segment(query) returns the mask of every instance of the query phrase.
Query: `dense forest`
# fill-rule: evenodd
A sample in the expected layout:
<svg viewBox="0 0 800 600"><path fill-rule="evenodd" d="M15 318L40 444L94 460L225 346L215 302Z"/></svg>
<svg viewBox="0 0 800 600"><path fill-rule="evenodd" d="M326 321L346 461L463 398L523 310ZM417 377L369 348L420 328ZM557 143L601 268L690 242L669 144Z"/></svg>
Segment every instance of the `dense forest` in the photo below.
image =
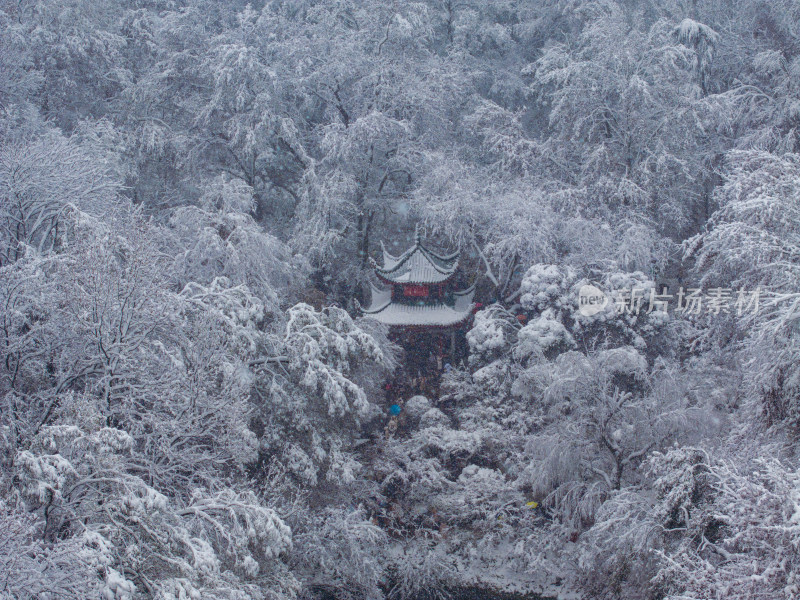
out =
<svg viewBox="0 0 800 600"><path fill-rule="evenodd" d="M430 600L465 597L604 599L797 599L800 589L800 1L779 0L0 0L0 599ZM385 326L361 314L382 242L401 253L418 229L437 248L462 252L461 269L481 303L466 334L469 358L443 373L437 397L404 398L402 428L388 436L385 382L409 360ZM580 296L587 286L604 291L643 289L640 310L622 301L586 312Z"/></svg>

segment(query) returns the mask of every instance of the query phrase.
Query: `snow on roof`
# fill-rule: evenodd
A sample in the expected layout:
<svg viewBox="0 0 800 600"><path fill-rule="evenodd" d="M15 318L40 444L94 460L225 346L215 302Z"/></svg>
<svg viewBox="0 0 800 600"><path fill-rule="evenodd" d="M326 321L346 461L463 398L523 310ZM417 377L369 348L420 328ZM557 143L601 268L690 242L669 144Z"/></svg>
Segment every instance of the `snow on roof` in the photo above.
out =
<svg viewBox="0 0 800 600"><path fill-rule="evenodd" d="M474 286L462 292L454 293L455 301L453 306L444 303L430 304L411 304L391 302L391 290L381 290L372 285L372 302L370 307L362 310L365 316L371 317L384 324L392 326L412 326L416 325L441 326L450 326L461 322L469 316L473 307Z"/></svg>
<svg viewBox="0 0 800 600"><path fill-rule="evenodd" d="M458 265L458 252L447 255L440 255L422 245L419 233L417 232L414 246L398 257L392 256L381 242L384 265L380 267L373 263L377 274L382 278L393 283L439 283L447 280L452 276Z"/></svg>
<svg viewBox="0 0 800 600"><path fill-rule="evenodd" d="M391 303L391 288L384 288L382 289L377 287L370 282L371 294L371 303L369 308L363 310L366 312L376 312L384 308Z"/></svg>
<svg viewBox="0 0 800 600"><path fill-rule="evenodd" d="M394 268L399 260L399 257L396 257L389 253L384 244L381 240L381 248L383 255L383 269L390 269Z"/></svg>

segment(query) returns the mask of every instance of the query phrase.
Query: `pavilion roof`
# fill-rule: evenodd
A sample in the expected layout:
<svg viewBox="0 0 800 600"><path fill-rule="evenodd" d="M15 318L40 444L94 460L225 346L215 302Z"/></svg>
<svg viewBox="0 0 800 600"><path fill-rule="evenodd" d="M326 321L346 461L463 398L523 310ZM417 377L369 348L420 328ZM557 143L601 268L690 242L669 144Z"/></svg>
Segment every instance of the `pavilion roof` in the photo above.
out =
<svg viewBox="0 0 800 600"><path fill-rule="evenodd" d="M475 290L473 286L466 290L454 293L454 301L452 305L442 302L431 304L419 303L393 302L391 298L391 289L381 289L372 285L372 296L370 308L361 309L365 316L371 317L384 324L391 326L432 326L445 327L455 325L465 320L471 313L474 306L473 299Z"/></svg>
<svg viewBox="0 0 800 600"><path fill-rule="evenodd" d="M445 282L454 274L458 266L458 252L444 255L433 251L422 244L419 232L416 233L414 245L398 257L391 255L381 243L383 254L383 266L378 266L373 260L372 263L378 276L385 281L393 283L425 284Z"/></svg>

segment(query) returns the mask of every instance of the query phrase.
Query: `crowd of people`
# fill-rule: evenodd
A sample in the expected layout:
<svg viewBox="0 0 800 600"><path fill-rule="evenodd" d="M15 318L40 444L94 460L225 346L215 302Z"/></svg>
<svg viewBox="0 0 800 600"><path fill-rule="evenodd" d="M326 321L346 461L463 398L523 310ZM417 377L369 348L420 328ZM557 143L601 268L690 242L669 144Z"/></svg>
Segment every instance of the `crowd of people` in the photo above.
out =
<svg viewBox="0 0 800 600"><path fill-rule="evenodd" d="M390 415L385 431L386 438L396 434L398 430L403 428L404 421L403 406L406 400L416 395L421 395L435 401L439 399L439 391L442 374L453 368L447 358L440 353L433 351L425 353L421 352L413 352L407 357L406 366L399 367L387 381L384 386L386 407L387 405Z"/></svg>

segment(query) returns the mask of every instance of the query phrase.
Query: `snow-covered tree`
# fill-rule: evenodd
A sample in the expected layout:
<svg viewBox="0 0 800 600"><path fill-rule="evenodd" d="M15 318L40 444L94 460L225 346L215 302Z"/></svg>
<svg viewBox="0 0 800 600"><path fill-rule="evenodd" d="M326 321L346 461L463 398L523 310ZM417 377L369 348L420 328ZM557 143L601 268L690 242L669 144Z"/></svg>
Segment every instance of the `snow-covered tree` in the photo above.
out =
<svg viewBox="0 0 800 600"><path fill-rule="evenodd" d="M69 212L77 210L98 216L112 208L120 185L112 178L108 167L78 143L54 131L48 131L36 137L18 140L9 139L0 152L0 265L6 265L24 255L27 246L39 252L50 250L70 238L70 232L65 217Z"/></svg>
<svg viewBox="0 0 800 600"><path fill-rule="evenodd" d="M340 484L352 484L362 465L353 456L351 446L360 427L377 414L377 408L366 395L365 387L374 393L378 379L375 375L394 365L391 349L357 323L342 309L331 307L318 311L306 304L299 304L289 309L284 334L273 341L277 356L256 359L252 362L258 378L256 389L263 403L261 410L264 431L261 442L262 450L270 455L277 455L292 473L308 484L315 485L323 474L328 481Z"/></svg>
<svg viewBox="0 0 800 600"><path fill-rule="evenodd" d="M696 258L696 269L704 285L724 288L730 300L727 311L738 324L736 334L727 338L741 350L740 356L749 376L751 394L760 398L768 420L773 423L783 422L796 428L799 415L795 399L798 384L797 359L797 326L799 297L796 288L800 258L800 241L797 228L800 191L797 184L800 165L794 155L779 156L759 151L736 151L729 155L725 182L717 191L718 210L712 217L707 230L687 242L687 253Z"/></svg>

